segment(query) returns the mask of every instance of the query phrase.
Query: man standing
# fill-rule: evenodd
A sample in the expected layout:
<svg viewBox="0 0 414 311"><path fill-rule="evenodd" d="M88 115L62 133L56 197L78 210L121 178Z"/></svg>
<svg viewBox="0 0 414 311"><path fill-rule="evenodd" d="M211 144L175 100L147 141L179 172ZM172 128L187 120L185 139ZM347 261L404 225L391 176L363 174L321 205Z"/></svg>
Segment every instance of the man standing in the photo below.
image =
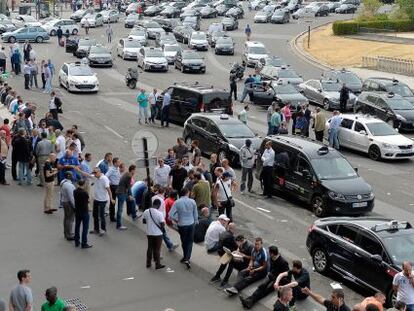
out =
<svg viewBox="0 0 414 311"><path fill-rule="evenodd" d="M160 251L162 243L162 237L165 231L165 222L164 217L161 211L160 211L155 208L151 207L143 212L143 219L146 225L146 230L147 238L148 242L147 253L146 267L150 269L152 260L153 259L155 263L155 269L161 269L165 267L165 265L162 265L160 261Z"/></svg>
<svg viewBox="0 0 414 311"><path fill-rule="evenodd" d="M56 32L58 44L59 46L63 46L60 44L62 44L61 41L63 36L63 32L60 26L58 26L58 28Z"/></svg>
<svg viewBox="0 0 414 311"><path fill-rule="evenodd" d="M44 205L44 213L48 214L52 214L56 209L52 208L53 194L53 190L55 182L55 177L58 173L58 169L56 167L56 153L50 153L47 160L45 162L43 168L38 174L43 175L44 181L45 192Z"/></svg>
<svg viewBox="0 0 414 311"><path fill-rule="evenodd" d="M63 206L64 210L64 218L63 222L64 230L64 237L69 241L73 241L74 239L73 227L74 219L74 207L75 209L74 194L75 186L72 184L73 176L71 172L67 171L64 175L65 179L61 181L60 188L60 201Z"/></svg>
<svg viewBox="0 0 414 311"><path fill-rule="evenodd" d="M280 108L278 107L276 107L273 113L271 118L271 122L272 134L275 135L279 133L279 129L282 123L282 117L280 113Z"/></svg>
<svg viewBox="0 0 414 311"><path fill-rule="evenodd" d="M179 192L180 192L183 187L185 179L186 179L187 175L187 170L183 167L182 166L182 160L178 159L177 158L175 166L174 166L171 170L169 174L169 187Z"/></svg>
<svg viewBox="0 0 414 311"><path fill-rule="evenodd" d="M30 81L30 77L31 69L29 63L29 61L25 61L25 63L23 67L24 81L24 85L26 90L28 90L30 89L29 85Z"/></svg>
<svg viewBox="0 0 414 311"><path fill-rule="evenodd" d="M113 157L112 153L109 153L109 152L105 154L104 159L99 162L98 166L102 174L106 174L108 172L109 168L110 167L112 163Z"/></svg>
<svg viewBox="0 0 414 311"><path fill-rule="evenodd" d="M230 82L230 100L233 94L234 94L234 100L238 101L237 100L237 88L236 75L232 73L229 78Z"/></svg>
<svg viewBox="0 0 414 311"><path fill-rule="evenodd" d="M303 289L302 288L302 292L308 295L317 302L325 307L327 311L350 311L350 308L345 304L344 297L344 293L343 289L336 289L332 290L331 296L330 300L326 299L320 295L313 292L308 288L307 287Z"/></svg>
<svg viewBox="0 0 414 311"><path fill-rule="evenodd" d="M195 183L192 190L192 197L195 201L197 205L198 209L201 206L206 206L210 211L211 207L211 194L210 183L206 180L202 180L202 175L198 172L197 171L194 175L194 183Z"/></svg>
<svg viewBox="0 0 414 311"><path fill-rule="evenodd" d="M242 170L242 175L240 189L241 194L245 194L245 189L246 179L248 179L247 187L249 192L252 192L253 178L253 169L255 158L255 151L253 147L252 146L252 142L250 139L246 139L245 143L240 150L240 159Z"/></svg>
<svg viewBox="0 0 414 311"><path fill-rule="evenodd" d="M164 127L164 123L165 121L166 127L169 127L169 111L171 99L171 95L168 90L167 92L164 93L162 104L161 117L161 126Z"/></svg>
<svg viewBox="0 0 414 311"><path fill-rule="evenodd" d="M107 25L106 31L107 39L108 43L111 43L112 42L113 30L109 22L108 23L108 27Z"/></svg>
<svg viewBox="0 0 414 311"><path fill-rule="evenodd" d="M24 179L26 179L27 185L31 185L31 181L32 177L30 167L29 169L29 164L32 159L32 154L31 147L29 142L26 138L26 131L21 128L18 131L18 135L12 142L13 149L16 159L18 165L19 185L22 185Z"/></svg>
<svg viewBox="0 0 414 311"><path fill-rule="evenodd" d="M249 25L248 23L245 29L246 39L248 41L250 41L251 35L252 30L251 29Z"/></svg>
<svg viewBox="0 0 414 311"><path fill-rule="evenodd" d="M42 131L41 135L41 139L37 144L35 150L35 156L36 156L39 173L39 176L40 182L37 186L45 186L45 179L43 174L42 174L45 163L49 156L53 151L53 146L51 142L47 138L47 133Z"/></svg>
<svg viewBox="0 0 414 311"><path fill-rule="evenodd" d="M5 185L9 185L5 178L6 162L9 148L6 139L6 133L4 130L0 130L0 184Z"/></svg>
<svg viewBox="0 0 414 311"><path fill-rule="evenodd" d="M63 311L63 310L65 306L65 302L61 299L57 297L57 288L55 287L51 287L46 290L45 295L47 302L44 303L41 307L41 311Z"/></svg>
<svg viewBox="0 0 414 311"><path fill-rule="evenodd" d="M253 91L252 85L254 82L254 80L251 74L249 74L248 79L247 77L244 83L244 86L241 100L239 101L242 103L243 103L245 98L246 98L247 94L249 94L249 98L251 102L252 100L252 89Z"/></svg>
<svg viewBox="0 0 414 311"><path fill-rule="evenodd" d="M4 73L6 70L6 61L7 57L5 52L5 48L3 47L1 47L0 52L0 71L2 71Z"/></svg>
<svg viewBox="0 0 414 311"><path fill-rule="evenodd" d="M314 125L315 137L317 141L323 142L324 132L326 123L326 119L324 115L321 111L320 107L316 107L316 112L314 116Z"/></svg>
<svg viewBox="0 0 414 311"><path fill-rule="evenodd" d="M130 165L127 172L124 173L120 179L119 184L116 190L115 190L118 201L118 206L116 216L116 226L118 230L126 230L128 227L123 226L121 222L124 203L125 203L129 200L130 201L134 200L131 194L131 183L136 171L136 165Z"/></svg>
<svg viewBox="0 0 414 311"><path fill-rule="evenodd" d="M273 113L275 112L277 102L272 102L272 104L268 107L267 112L267 118L268 130L267 135L271 135L273 134L273 130L271 121Z"/></svg>
<svg viewBox="0 0 414 311"><path fill-rule="evenodd" d="M157 105L157 101L159 94L156 88L154 88L152 93L148 96L148 100L150 107L151 114L150 116L150 120L154 125L155 123L155 119L157 116L158 109Z"/></svg>
<svg viewBox="0 0 414 311"><path fill-rule="evenodd" d="M30 270L21 270L17 272L17 276L19 283L16 287L13 288L10 294L9 305L9 311L31 311L33 306L33 297L31 289L28 285L31 281L32 277L31 276Z"/></svg>
<svg viewBox="0 0 414 311"><path fill-rule="evenodd" d="M165 188L169 186L168 185L169 174L171 170L171 167L167 165L165 165L164 160L161 158L159 158L158 161L158 165L154 170L154 183L159 185Z"/></svg>
<svg viewBox="0 0 414 311"><path fill-rule="evenodd" d="M194 227L198 220L198 213L196 204L194 200L189 198L189 191L187 188L183 188L180 193L180 197L173 205L169 213L169 218L177 222L178 228L179 233L182 245L183 253L183 258L179 261L185 264L189 270L191 267L190 260L192 251L192 247L194 236Z"/></svg>
<svg viewBox="0 0 414 311"><path fill-rule="evenodd" d="M340 115L339 111L335 110L333 113L333 116L329 124L329 131L328 129L329 135L328 139L329 141L329 146L339 150L340 146L339 145L339 141L338 137L340 128L342 122L342 118Z"/></svg>
<svg viewBox="0 0 414 311"><path fill-rule="evenodd" d="M89 33L89 27L90 27L88 19L85 19L84 26L85 30L85 34L88 35Z"/></svg>
<svg viewBox="0 0 414 311"><path fill-rule="evenodd" d="M141 123L141 118L144 118L145 120L145 124L148 124L148 98L145 92L145 89L141 88L140 91L140 92L137 97L137 101L139 108L139 115L138 120L140 125Z"/></svg>
<svg viewBox="0 0 414 311"><path fill-rule="evenodd" d="M238 114L238 119L243 123L246 125L247 125L247 120L248 118L247 113L249 110L249 106L247 105L245 105L243 110Z"/></svg>
<svg viewBox="0 0 414 311"><path fill-rule="evenodd" d="M116 222L115 215L115 201L117 197L116 192L118 186L120 181L121 175L119 168L119 166L121 163L120 159L116 157L112 159L112 167L111 165L105 175L108 178L112 195L112 199L114 200L114 203L110 202L109 209L109 217L111 222Z"/></svg>
<svg viewBox="0 0 414 311"><path fill-rule="evenodd" d="M187 156L189 151L187 146L185 143L183 138L179 137L177 139L177 145L173 146L173 150L175 154L176 159L181 159L186 156Z"/></svg>
<svg viewBox="0 0 414 311"><path fill-rule="evenodd" d="M263 195L269 197L267 198L271 198L273 193L273 169L274 163L275 153L272 147L272 143L273 142L270 141L266 142L265 149L262 155L261 159L263 167L262 166L262 171L261 176L263 184L264 192L263 190Z"/></svg>
<svg viewBox="0 0 414 311"><path fill-rule="evenodd" d="M397 301L403 301L407 306L407 311L414 311L414 275L412 271L412 264L406 260L402 265L402 271L398 273L394 276L393 283L393 288L397 295Z"/></svg>
<svg viewBox="0 0 414 311"><path fill-rule="evenodd" d="M52 114L53 118L53 119L58 120L58 112L60 107L61 109L62 104L61 99L57 97L55 92L53 91L50 93L51 97L51 98L49 102L49 112Z"/></svg>
<svg viewBox="0 0 414 311"><path fill-rule="evenodd" d="M340 91L340 96L339 100L340 104L340 111L341 113L345 113L346 111L346 106L349 99L350 94L350 90L347 88L345 83L344 82Z"/></svg>
<svg viewBox="0 0 414 311"><path fill-rule="evenodd" d="M79 180L77 189L74 191L75 213L75 234L74 239L75 243L75 247L79 247L79 244L84 249L93 247L89 245L87 239L89 224L89 218L90 220L89 211L89 195L85 188L85 184L86 184L85 180ZM82 233L81 244L80 241L80 227L82 224Z"/></svg>
<svg viewBox="0 0 414 311"><path fill-rule="evenodd" d="M93 210L94 226L94 230L90 233L95 233L101 236L106 234L105 208L108 200L110 200L115 205L115 201L112 199L112 195L109 184L109 179L101 172L99 168L94 168L93 173L92 173L95 178L94 185L94 193Z"/></svg>

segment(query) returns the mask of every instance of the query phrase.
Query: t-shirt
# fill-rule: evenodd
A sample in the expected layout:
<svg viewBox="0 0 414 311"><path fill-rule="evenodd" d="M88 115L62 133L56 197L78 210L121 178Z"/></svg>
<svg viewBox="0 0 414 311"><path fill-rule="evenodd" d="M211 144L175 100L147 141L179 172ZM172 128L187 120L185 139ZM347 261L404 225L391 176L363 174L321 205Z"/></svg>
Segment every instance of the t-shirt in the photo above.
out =
<svg viewBox="0 0 414 311"><path fill-rule="evenodd" d="M310 288L310 281L309 272L304 268L302 268L300 273L295 273L291 270L288 271L288 279L291 279L292 277L293 276L295 280L298 284L298 287L303 288L308 287L306 288Z"/></svg>
<svg viewBox="0 0 414 311"><path fill-rule="evenodd" d="M159 211L153 208L148 208L150 209L145 210L143 214L143 219L145 219L146 223L146 231L147 235L154 236L159 236L164 234L162 232L158 226L162 227L161 226L161 223L164 223L164 219L163 214Z"/></svg>
<svg viewBox="0 0 414 311"><path fill-rule="evenodd" d="M169 176L172 176L172 188L178 191L180 191L183 187L184 182L187 176L187 172L186 169L182 167L178 168L175 167L170 171Z"/></svg>
<svg viewBox="0 0 414 311"><path fill-rule="evenodd" d="M175 201L173 198L167 197L164 202L165 204L166 217L165 218L166 222L168 225L172 225L173 224L169 217L169 213ZM207 228L206 229L207 231Z"/></svg>
<svg viewBox="0 0 414 311"><path fill-rule="evenodd" d="M16 311L25 311L27 305L29 304L33 305L33 299L32 292L30 288L24 285L20 284L19 284L14 288L13 288L10 294L10 302L13 306L15 310Z"/></svg>
<svg viewBox="0 0 414 311"><path fill-rule="evenodd" d="M222 232L226 231L225 227L221 224L219 220L215 221L213 221L208 228L205 237L205 245L207 249L208 250L209 250L215 247L219 240L219 236Z"/></svg>
<svg viewBox="0 0 414 311"><path fill-rule="evenodd" d="M181 159L188 154L188 147L185 145L175 145L173 148L175 154L177 159Z"/></svg>
<svg viewBox="0 0 414 311"><path fill-rule="evenodd" d="M324 300L323 305L325 306L327 311L350 311L350 309L345 303L340 306L339 309L329 300Z"/></svg>
<svg viewBox="0 0 414 311"><path fill-rule="evenodd" d="M401 301L408 305L409 304L414 304L414 287L411 283L410 285L409 279L405 276L403 272L399 272L394 276L393 283L394 286L398 286L397 299L397 301Z"/></svg>
<svg viewBox="0 0 414 311"><path fill-rule="evenodd" d="M41 308L41 311L63 311L64 307L65 309L65 305L64 301L59 298L57 298L56 302L52 305L49 304L49 302L44 303Z"/></svg>
<svg viewBox="0 0 414 311"><path fill-rule="evenodd" d="M148 99L145 93L140 93L137 97L137 101L139 105L140 108L146 108L148 105Z"/></svg>
<svg viewBox="0 0 414 311"><path fill-rule="evenodd" d="M73 192L75 204L75 213L79 215L88 213L89 197L89 196L88 192L83 189L78 188Z"/></svg>
<svg viewBox="0 0 414 311"><path fill-rule="evenodd" d="M97 177L95 181L94 195L94 199L97 201L99 201L104 202L109 200L109 196L106 188L109 188L109 180L105 175L101 175L98 179Z"/></svg>
<svg viewBox="0 0 414 311"><path fill-rule="evenodd" d="M193 194L193 197L196 202L198 208L201 204L205 204L207 207L211 206L211 196L210 185L208 181L204 181L200 180L194 186L192 190Z"/></svg>
<svg viewBox="0 0 414 311"><path fill-rule="evenodd" d="M52 173L53 172L52 169L54 166L50 161L46 161L44 165L43 171L44 177L45 182L49 183L54 181L56 175L53 175L48 177L46 176L46 172Z"/></svg>
<svg viewBox="0 0 414 311"><path fill-rule="evenodd" d="M289 309L288 305L285 305L278 299L274 305L274 307L273 311L288 311Z"/></svg>
<svg viewBox="0 0 414 311"><path fill-rule="evenodd" d="M253 268L255 269L260 267L265 263L263 262L268 262L268 255L266 249L262 247L262 248L257 251L254 248L251 255L253 260Z"/></svg>

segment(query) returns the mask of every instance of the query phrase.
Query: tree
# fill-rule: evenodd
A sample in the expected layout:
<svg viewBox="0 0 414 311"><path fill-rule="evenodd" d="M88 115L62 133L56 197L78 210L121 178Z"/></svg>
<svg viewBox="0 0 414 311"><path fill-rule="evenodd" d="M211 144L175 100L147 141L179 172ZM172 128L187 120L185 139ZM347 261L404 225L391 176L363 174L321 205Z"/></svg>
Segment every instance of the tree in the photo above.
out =
<svg viewBox="0 0 414 311"><path fill-rule="evenodd" d="M379 0L363 0L363 10L362 15L366 17L370 18L374 17L377 13L378 9L383 5ZM410 1L414 1L412 0L407 0Z"/></svg>
<svg viewBox="0 0 414 311"><path fill-rule="evenodd" d="M407 15L410 20L414 21L414 1L412 0L399 0L397 1L400 7L401 11L402 11Z"/></svg>

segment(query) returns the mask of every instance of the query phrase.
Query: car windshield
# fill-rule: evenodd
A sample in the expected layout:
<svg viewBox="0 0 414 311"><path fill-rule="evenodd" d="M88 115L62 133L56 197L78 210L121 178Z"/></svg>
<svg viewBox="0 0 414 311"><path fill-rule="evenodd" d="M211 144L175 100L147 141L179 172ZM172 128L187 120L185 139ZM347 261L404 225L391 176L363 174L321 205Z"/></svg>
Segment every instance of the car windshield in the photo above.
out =
<svg viewBox="0 0 414 311"><path fill-rule="evenodd" d="M409 97L414 96L414 95L411 89L405 85L399 84L393 84L388 87L389 91L402 96L405 97Z"/></svg>
<svg viewBox="0 0 414 311"><path fill-rule="evenodd" d="M220 130L225 137L230 138L250 138L254 137L254 133L250 130L250 128L243 124L238 122L225 122L227 123L218 124Z"/></svg>
<svg viewBox="0 0 414 311"><path fill-rule="evenodd" d="M201 59L201 57L198 53L194 52L186 52L188 53L183 53L183 58L186 59Z"/></svg>
<svg viewBox="0 0 414 311"><path fill-rule="evenodd" d="M147 50L146 52L146 56L149 57L164 57L164 53L160 50L155 50L155 49L153 50Z"/></svg>
<svg viewBox="0 0 414 311"><path fill-rule="evenodd" d="M297 73L291 70L279 70L278 73L279 78L298 78L300 77L296 74Z"/></svg>
<svg viewBox="0 0 414 311"><path fill-rule="evenodd" d="M138 41L134 41L132 40L130 41L125 41L125 47L128 48L137 48L141 47L141 45Z"/></svg>
<svg viewBox="0 0 414 311"><path fill-rule="evenodd" d="M397 110L414 110L414 106L408 101L404 99L398 98L390 98L392 99L388 99L388 103L391 108Z"/></svg>
<svg viewBox="0 0 414 311"><path fill-rule="evenodd" d="M395 265L401 266L404 261L410 261L414 260L414 235L410 234L398 235L392 234L394 235L384 237L383 242L389 254Z"/></svg>
<svg viewBox="0 0 414 311"><path fill-rule="evenodd" d="M284 15L284 11L279 10L275 10L277 11L274 11L273 15L276 16L283 16Z"/></svg>
<svg viewBox="0 0 414 311"><path fill-rule="evenodd" d="M276 58L267 58L265 61L266 65L277 67L285 66L286 64L282 59Z"/></svg>
<svg viewBox="0 0 414 311"><path fill-rule="evenodd" d="M377 122L373 123L367 123L366 125L373 136L384 136L397 135L397 134L396 130L386 123L382 122Z"/></svg>
<svg viewBox="0 0 414 311"><path fill-rule="evenodd" d="M80 39L78 45L79 46L86 47L96 44L96 41L94 40L86 40Z"/></svg>
<svg viewBox="0 0 414 311"><path fill-rule="evenodd" d="M254 46L249 49L249 53L254 54L267 54L266 51L267 50L263 47L258 46Z"/></svg>
<svg viewBox="0 0 414 311"><path fill-rule="evenodd" d="M231 18L223 18L222 22L225 23L233 23L233 19Z"/></svg>
<svg viewBox="0 0 414 311"><path fill-rule="evenodd" d="M323 91L324 90L328 92L333 92L340 91L340 90L342 86L340 83L336 83L322 82Z"/></svg>
<svg viewBox="0 0 414 311"><path fill-rule="evenodd" d="M145 36L145 32L144 30L134 29L132 31L131 29L130 35L139 36Z"/></svg>
<svg viewBox="0 0 414 311"><path fill-rule="evenodd" d="M105 48L104 47L92 46L90 50L90 54L109 54L109 51Z"/></svg>
<svg viewBox="0 0 414 311"><path fill-rule="evenodd" d="M275 87L276 93L277 94L294 94L298 93L294 86L287 84L289 85L279 85Z"/></svg>
<svg viewBox="0 0 414 311"><path fill-rule="evenodd" d="M341 82L352 85L355 84L361 84L361 83L357 76L352 73L345 72L341 72L337 74L337 77Z"/></svg>
<svg viewBox="0 0 414 311"><path fill-rule="evenodd" d="M90 68L91 67L83 66L76 66L74 67L70 67L69 72L70 75L75 76L92 76L93 74Z"/></svg>
<svg viewBox="0 0 414 311"><path fill-rule="evenodd" d="M195 33L193 34L192 35L192 39L197 40L206 40L206 35L203 33Z"/></svg>
<svg viewBox="0 0 414 311"><path fill-rule="evenodd" d="M218 39L217 40L216 44L232 44L233 42L231 38L228 38L222 37Z"/></svg>
<svg viewBox="0 0 414 311"><path fill-rule="evenodd" d="M169 51L174 51L176 52L181 50L181 47L178 45L170 45L172 46L165 45L164 47L164 51L171 52Z"/></svg>
<svg viewBox="0 0 414 311"><path fill-rule="evenodd" d="M341 157L328 157L324 158L318 158L311 160L314 170L320 180L348 179L357 177L357 174L348 161Z"/></svg>
<svg viewBox="0 0 414 311"><path fill-rule="evenodd" d="M152 22L147 22L145 26L148 28L160 28L160 25L156 22L150 21Z"/></svg>

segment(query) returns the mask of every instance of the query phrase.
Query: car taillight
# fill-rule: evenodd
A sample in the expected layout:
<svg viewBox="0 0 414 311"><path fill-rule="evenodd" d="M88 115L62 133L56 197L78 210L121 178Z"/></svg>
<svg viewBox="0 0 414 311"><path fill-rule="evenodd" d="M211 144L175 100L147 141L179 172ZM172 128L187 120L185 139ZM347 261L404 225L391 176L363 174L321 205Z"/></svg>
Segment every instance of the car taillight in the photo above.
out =
<svg viewBox="0 0 414 311"><path fill-rule="evenodd" d="M310 227L309 225L308 232L309 233L311 233L315 228L316 230L316 226L315 225L311 225Z"/></svg>
<svg viewBox="0 0 414 311"><path fill-rule="evenodd" d="M199 102L199 108L200 112L205 112L205 106L203 102L201 102L203 101Z"/></svg>
<svg viewBox="0 0 414 311"><path fill-rule="evenodd" d="M391 275L389 276L393 277L399 272L394 269L390 268L389 267L386 271L388 275Z"/></svg>

